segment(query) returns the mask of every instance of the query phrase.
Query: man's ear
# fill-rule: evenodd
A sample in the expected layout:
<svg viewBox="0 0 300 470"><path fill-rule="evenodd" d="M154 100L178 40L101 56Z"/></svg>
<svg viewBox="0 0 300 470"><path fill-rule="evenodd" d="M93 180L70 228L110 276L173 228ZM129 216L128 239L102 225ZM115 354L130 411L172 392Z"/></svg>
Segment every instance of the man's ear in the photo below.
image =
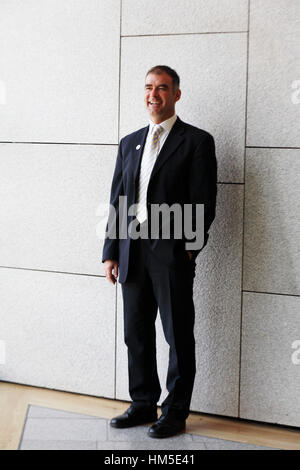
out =
<svg viewBox="0 0 300 470"><path fill-rule="evenodd" d="M178 101L180 99L181 95L181 91L179 88L176 92L177 97L176 95L176 101Z"/></svg>

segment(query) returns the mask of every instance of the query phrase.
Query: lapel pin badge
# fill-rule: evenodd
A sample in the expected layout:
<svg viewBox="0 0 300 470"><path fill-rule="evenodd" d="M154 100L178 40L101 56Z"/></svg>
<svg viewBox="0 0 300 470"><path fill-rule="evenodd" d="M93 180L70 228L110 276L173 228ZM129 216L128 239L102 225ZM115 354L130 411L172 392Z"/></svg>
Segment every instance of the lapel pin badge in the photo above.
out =
<svg viewBox="0 0 300 470"><path fill-rule="evenodd" d="M141 146L140 144L136 146L136 150L139 150Z"/></svg>

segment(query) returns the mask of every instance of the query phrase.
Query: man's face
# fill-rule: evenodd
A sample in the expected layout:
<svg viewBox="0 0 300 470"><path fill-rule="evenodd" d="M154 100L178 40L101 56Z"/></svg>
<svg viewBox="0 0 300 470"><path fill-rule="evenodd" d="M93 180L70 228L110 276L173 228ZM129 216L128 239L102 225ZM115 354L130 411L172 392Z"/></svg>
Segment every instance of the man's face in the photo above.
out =
<svg viewBox="0 0 300 470"><path fill-rule="evenodd" d="M179 89L173 93L172 77L164 72L160 74L153 73L147 74L145 85L145 104L151 120L157 124L171 117L175 112L175 103L180 99L181 93Z"/></svg>

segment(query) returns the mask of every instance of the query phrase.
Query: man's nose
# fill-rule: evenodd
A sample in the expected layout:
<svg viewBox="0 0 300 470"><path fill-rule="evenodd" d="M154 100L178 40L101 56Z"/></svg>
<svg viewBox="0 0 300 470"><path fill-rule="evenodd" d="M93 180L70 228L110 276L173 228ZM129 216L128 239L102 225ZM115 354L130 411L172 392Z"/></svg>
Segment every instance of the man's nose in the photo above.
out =
<svg viewBox="0 0 300 470"><path fill-rule="evenodd" d="M158 90L154 89L152 91L151 89L150 97L152 98L153 97L157 97L158 93Z"/></svg>

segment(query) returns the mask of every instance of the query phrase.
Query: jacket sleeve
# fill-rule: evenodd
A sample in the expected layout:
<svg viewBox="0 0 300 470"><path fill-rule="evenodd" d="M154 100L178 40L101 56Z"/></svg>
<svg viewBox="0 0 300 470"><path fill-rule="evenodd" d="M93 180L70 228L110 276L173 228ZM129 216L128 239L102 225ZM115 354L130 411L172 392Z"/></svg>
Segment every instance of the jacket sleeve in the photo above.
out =
<svg viewBox="0 0 300 470"><path fill-rule="evenodd" d="M121 139L118 150L117 158L115 167L111 186L110 199L110 206L108 220L106 227L106 231L104 245L102 255L102 262L108 259L113 260L119 260L119 215L120 217L119 208L119 196L124 195L122 172L122 139Z"/></svg>
<svg viewBox="0 0 300 470"><path fill-rule="evenodd" d="M189 198L192 205L192 223L193 231L196 231L196 204L204 204L204 243L200 249L191 249L194 260L207 243L209 236L209 229L215 217L217 190L217 162L215 152L215 146L214 139L209 133L205 138L197 147L192 157L189 172ZM185 241L192 242L196 239L192 240L187 240Z"/></svg>

